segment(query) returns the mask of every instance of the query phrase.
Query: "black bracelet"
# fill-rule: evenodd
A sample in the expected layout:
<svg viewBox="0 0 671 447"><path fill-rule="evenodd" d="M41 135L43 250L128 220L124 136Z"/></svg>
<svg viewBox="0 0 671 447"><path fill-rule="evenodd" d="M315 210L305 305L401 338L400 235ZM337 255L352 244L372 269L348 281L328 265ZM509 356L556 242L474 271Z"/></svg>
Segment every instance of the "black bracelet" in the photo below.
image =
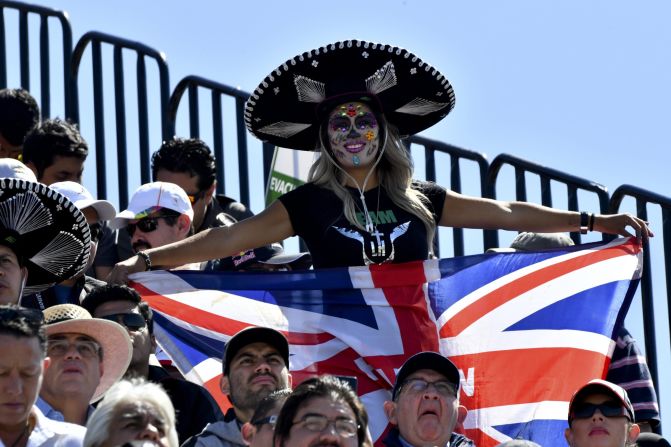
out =
<svg viewBox="0 0 671 447"><path fill-rule="evenodd" d="M587 234L587 233L589 229L589 224L588 226L589 218L588 213L583 211L584 212L580 212L580 226L579 230L581 234Z"/></svg>
<svg viewBox="0 0 671 447"><path fill-rule="evenodd" d="M145 272L146 271L148 271L152 269L152 265L151 260L149 256L146 252L142 251L140 251L135 254L144 261L146 268Z"/></svg>
<svg viewBox="0 0 671 447"><path fill-rule="evenodd" d="M594 213L590 213L589 218L589 223L588 228L590 232L594 231L595 214Z"/></svg>

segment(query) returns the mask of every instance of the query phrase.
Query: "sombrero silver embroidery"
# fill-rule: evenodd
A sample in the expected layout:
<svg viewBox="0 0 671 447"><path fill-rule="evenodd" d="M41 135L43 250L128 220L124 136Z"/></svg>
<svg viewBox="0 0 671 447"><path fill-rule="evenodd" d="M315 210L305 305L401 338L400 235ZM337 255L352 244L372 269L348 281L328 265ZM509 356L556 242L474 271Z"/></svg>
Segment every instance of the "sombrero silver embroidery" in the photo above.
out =
<svg viewBox="0 0 671 447"><path fill-rule="evenodd" d="M247 101L245 109L245 120L248 130L259 139L284 147L305 150L315 150L317 146L320 118L338 103L350 100L365 99L377 105L385 115L386 119L397 127L402 136L415 134L437 123L453 109L455 101L453 89L447 79L433 67L405 49L387 45L355 40L351 40L330 44L298 55L273 70L258 86Z"/></svg>
<svg viewBox="0 0 671 447"><path fill-rule="evenodd" d="M43 184L18 179L0 178L0 230L6 245L10 239L14 247L25 260L28 271L28 278L23 293L25 295L43 290L61 281L72 277L82 272L86 265L90 254L90 234L88 225L83 214L67 198Z"/></svg>

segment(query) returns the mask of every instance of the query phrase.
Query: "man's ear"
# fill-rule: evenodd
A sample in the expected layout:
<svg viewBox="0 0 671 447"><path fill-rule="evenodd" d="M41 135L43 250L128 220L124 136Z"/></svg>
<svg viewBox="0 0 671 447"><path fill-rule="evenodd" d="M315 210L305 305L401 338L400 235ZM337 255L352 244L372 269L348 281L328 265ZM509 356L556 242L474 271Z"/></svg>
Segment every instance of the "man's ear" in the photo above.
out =
<svg viewBox="0 0 671 447"><path fill-rule="evenodd" d="M227 376L222 375L220 379L220 388L223 394L225 395L229 395L230 393L230 384L229 380Z"/></svg>
<svg viewBox="0 0 671 447"><path fill-rule="evenodd" d="M51 364L51 358L49 357L45 357L43 361L43 375Z"/></svg>
<svg viewBox="0 0 671 447"><path fill-rule="evenodd" d="M150 335L151 347L151 351L152 353L156 352L158 346L156 340L155 336L153 333Z"/></svg>
<svg viewBox="0 0 671 447"><path fill-rule="evenodd" d="M289 372L287 375L287 380L288 388L291 388L292 390L292 376Z"/></svg>
<svg viewBox="0 0 671 447"><path fill-rule="evenodd" d="M209 205L212 200L213 200L213 196L215 192L217 184L216 179L211 186L206 190L203 200L205 200L206 205Z"/></svg>
<svg viewBox="0 0 671 447"><path fill-rule="evenodd" d="M628 440L631 444L635 443L641 431L640 428L641 427L637 424L632 424L629 430L628 435Z"/></svg>
<svg viewBox="0 0 671 447"><path fill-rule="evenodd" d="M385 401L383 406L385 414L392 425L398 425L397 410L397 405L395 402L391 401Z"/></svg>
<svg viewBox="0 0 671 447"><path fill-rule="evenodd" d="M247 422L242 425L240 429L243 440L246 445L250 445L256 432L256 427L249 422Z"/></svg>
<svg viewBox="0 0 671 447"><path fill-rule="evenodd" d="M189 217L185 214L182 214L178 217L177 221L177 225L179 232L183 234L185 236L189 233L191 226L191 221Z"/></svg>

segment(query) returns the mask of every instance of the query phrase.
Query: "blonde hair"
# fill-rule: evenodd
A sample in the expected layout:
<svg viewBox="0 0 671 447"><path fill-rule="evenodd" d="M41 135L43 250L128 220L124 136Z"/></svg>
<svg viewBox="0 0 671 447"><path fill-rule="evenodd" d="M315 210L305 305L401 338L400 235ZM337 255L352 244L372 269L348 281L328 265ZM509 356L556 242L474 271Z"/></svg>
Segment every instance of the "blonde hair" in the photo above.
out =
<svg viewBox="0 0 671 447"><path fill-rule="evenodd" d="M423 223L426 229L429 254L433 255L433 240L436 227L434 217L427 205L431 202L424 194L417 190L411 188L414 166L412 160L395 127L386 121L383 116L377 115L381 127L386 127L386 139L383 138L383 131L380 134L385 146L379 149L382 153L379 163L371 168L377 170L379 182L395 205L419 218ZM344 206L343 213L350 224L362 230L366 230L356 217L357 207L355 200L345 187L346 176L332 156L329 149L323 141L329 141L322 137L320 143L321 155L309 170L308 181L331 190L342 201ZM320 135L325 131L325 124L323 124Z"/></svg>

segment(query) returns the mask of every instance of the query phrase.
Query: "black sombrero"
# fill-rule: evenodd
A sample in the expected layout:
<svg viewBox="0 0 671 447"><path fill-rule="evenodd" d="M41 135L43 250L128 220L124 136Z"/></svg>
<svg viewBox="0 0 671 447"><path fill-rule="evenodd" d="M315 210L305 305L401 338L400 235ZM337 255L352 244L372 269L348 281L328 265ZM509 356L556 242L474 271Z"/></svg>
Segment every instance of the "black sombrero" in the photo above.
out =
<svg viewBox="0 0 671 447"><path fill-rule="evenodd" d="M82 272L87 264L90 252L90 231L85 218L81 211L64 196L44 184L9 178L0 178L0 244L10 247L24 262L29 272L23 294L36 293Z"/></svg>
<svg viewBox="0 0 671 447"><path fill-rule="evenodd" d="M447 79L436 69L405 49L386 45L354 40L335 43L303 53L289 60L270 73L253 92L245 106L245 119L248 130L259 139L282 147L314 151L317 147L320 120L337 104L351 100L367 101L384 114L387 120L397 127L401 136L413 135L437 123L453 109L455 101L453 89Z"/></svg>

